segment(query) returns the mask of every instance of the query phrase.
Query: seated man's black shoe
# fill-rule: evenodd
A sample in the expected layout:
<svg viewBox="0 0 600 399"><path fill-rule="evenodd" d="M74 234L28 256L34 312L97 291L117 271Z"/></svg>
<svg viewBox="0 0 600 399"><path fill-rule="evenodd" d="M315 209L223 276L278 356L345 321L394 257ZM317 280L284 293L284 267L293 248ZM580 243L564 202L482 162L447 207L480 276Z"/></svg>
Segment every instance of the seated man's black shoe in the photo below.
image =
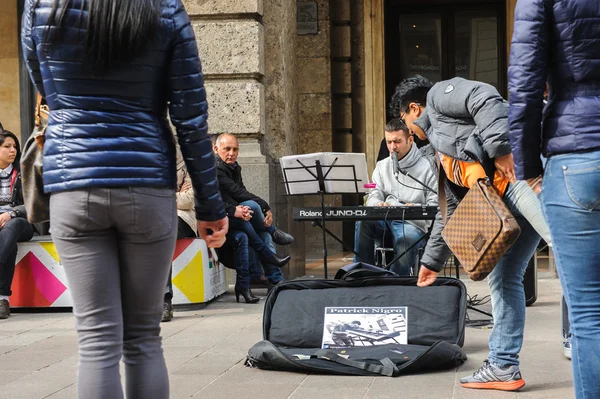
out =
<svg viewBox="0 0 600 399"><path fill-rule="evenodd" d="M293 243L295 238L291 235L279 229L277 229L271 234L274 242L275 243L279 245L289 245Z"/></svg>
<svg viewBox="0 0 600 399"><path fill-rule="evenodd" d="M276 254L273 254L270 258L268 263L275 266L280 268L285 266L291 260L291 256L289 256L281 257Z"/></svg>

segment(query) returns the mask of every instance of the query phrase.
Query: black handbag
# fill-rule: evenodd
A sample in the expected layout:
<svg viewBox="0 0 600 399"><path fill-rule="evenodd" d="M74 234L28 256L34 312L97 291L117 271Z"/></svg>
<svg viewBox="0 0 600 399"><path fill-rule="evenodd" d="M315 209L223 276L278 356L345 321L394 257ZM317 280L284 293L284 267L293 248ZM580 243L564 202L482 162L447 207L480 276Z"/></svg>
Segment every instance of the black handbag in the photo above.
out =
<svg viewBox="0 0 600 399"><path fill-rule="evenodd" d="M45 139L45 132L48 120L49 110L47 105L42 105L42 97L38 93L35 115L35 128L25 144L21 158L21 171L24 203L27 214L27 218L30 223L37 223L49 221L50 218L49 205L50 194L44 193L43 176L43 147Z"/></svg>

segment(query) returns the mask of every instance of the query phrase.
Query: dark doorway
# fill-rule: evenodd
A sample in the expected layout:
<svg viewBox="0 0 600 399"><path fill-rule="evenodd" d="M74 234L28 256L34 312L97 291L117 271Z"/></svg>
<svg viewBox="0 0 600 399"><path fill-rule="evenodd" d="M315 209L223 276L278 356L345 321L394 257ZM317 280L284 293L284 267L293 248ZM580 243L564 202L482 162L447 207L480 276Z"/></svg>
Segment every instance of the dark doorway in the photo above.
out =
<svg viewBox="0 0 600 399"><path fill-rule="evenodd" d="M395 87L402 79L418 74L423 75L434 82L458 76L468 79L486 82L496 87L502 95L506 96L506 43L505 4L504 0L483 2L421 0L416 7L415 1L391 0L386 3L385 24L386 96L388 103Z"/></svg>

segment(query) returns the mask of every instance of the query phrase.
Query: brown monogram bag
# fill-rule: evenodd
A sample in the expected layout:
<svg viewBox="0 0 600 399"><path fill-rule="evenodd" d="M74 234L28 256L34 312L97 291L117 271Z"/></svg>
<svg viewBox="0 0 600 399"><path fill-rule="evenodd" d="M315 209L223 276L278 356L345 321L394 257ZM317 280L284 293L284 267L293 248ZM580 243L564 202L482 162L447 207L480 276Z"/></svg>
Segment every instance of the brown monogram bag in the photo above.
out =
<svg viewBox="0 0 600 399"><path fill-rule="evenodd" d="M483 280L494 268L504 254L514 243L520 234L520 227L493 186L489 177L479 180L468 192L457 207L450 219L447 222L447 205L444 184L446 179L444 170L439 164L439 201L444 223L442 234L445 241L471 279L475 281Z"/></svg>
<svg viewBox="0 0 600 399"><path fill-rule="evenodd" d="M21 172L23 189L24 203L27 214L27 218L30 223L37 223L49 221L49 194L44 193L42 173L43 165L43 147L45 139L45 131L49 114L49 110L47 106L42 104L42 98L38 93L35 114L35 126L23 149L21 160Z"/></svg>

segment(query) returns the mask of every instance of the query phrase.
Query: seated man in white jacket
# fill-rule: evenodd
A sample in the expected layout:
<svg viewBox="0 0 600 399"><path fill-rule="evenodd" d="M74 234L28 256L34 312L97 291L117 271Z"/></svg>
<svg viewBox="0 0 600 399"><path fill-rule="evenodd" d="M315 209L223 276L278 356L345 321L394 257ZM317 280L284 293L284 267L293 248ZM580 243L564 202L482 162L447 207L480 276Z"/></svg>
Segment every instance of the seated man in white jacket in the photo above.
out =
<svg viewBox="0 0 600 399"><path fill-rule="evenodd" d="M395 118L388 123L385 128L385 137L390 156L378 162L372 176L372 180L376 184L376 188L372 190L367 199L366 206L438 205L437 190L437 177L430 162L424 157L414 142L414 138L411 134L401 118ZM404 252L423 237L431 225L431 221L421 220L404 221L400 220L389 221L360 221L355 231L355 251L358 255L355 260L375 265L375 246L393 245L395 257ZM418 253L418 249L426 245L426 240L421 240L417 245L389 266L391 270L399 275L410 275L412 267L416 265ZM400 172L395 177L394 168L394 162L392 156L395 151L397 155ZM416 182L413 178L419 180L423 185ZM436 191L429 190L426 186Z"/></svg>

